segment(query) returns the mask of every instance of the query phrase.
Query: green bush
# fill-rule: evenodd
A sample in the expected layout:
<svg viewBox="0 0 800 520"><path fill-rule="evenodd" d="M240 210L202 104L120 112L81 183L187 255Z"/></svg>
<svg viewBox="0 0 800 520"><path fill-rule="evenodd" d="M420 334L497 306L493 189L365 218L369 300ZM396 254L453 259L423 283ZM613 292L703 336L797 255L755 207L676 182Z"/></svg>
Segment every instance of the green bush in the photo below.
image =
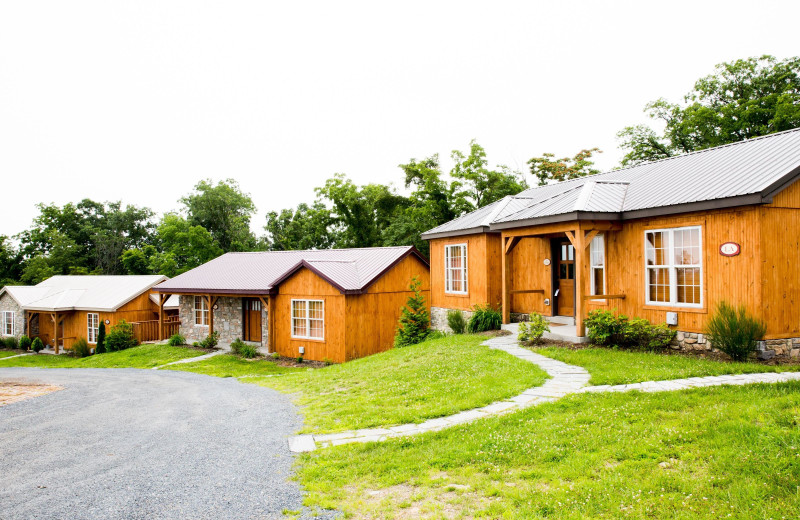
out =
<svg viewBox="0 0 800 520"><path fill-rule="evenodd" d="M417 277L413 277L410 286L410 288L413 293L408 299L406 304L401 310L401 314L396 332L394 343L394 347L403 347L419 343L425 340L430 333L430 317L425 304L425 300L420 291L421 283Z"/></svg>
<svg viewBox="0 0 800 520"><path fill-rule="evenodd" d="M22 335L19 340L19 348L25 350L29 350L31 346L32 342L32 340L26 335Z"/></svg>
<svg viewBox="0 0 800 520"><path fill-rule="evenodd" d="M544 333L545 332L550 332L549 326L545 317L537 313L531 313L530 315L529 322L521 322L519 325L518 340L525 343L539 343Z"/></svg>
<svg viewBox="0 0 800 520"><path fill-rule="evenodd" d="M120 320L120 322L113 326L105 339L105 347L107 352L112 352L119 351L134 347L138 344L133 332L133 326L125 320Z"/></svg>
<svg viewBox="0 0 800 520"><path fill-rule="evenodd" d="M493 309L488 303L483 305L475 305L473 308L473 313L468 322L467 327L467 332L474 333L483 332L493 330L500 330L502 322L502 317L500 311Z"/></svg>
<svg viewBox="0 0 800 520"><path fill-rule="evenodd" d="M192 343L192 346L198 348L202 348L203 346L201 342L196 341Z"/></svg>
<svg viewBox="0 0 800 520"><path fill-rule="evenodd" d="M86 339L80 337L73 343L72 348L72 353L74 357L80 358L87 357L91 355L91 351Z"/></svg>
<svg viewBox="0 0 800 520"><path fill-rule="evenodd" d="M449 310L447 314L447 319L448 325L452 331L456 334L464 334L466 327L466 321L463 312L459 310Z"/></svg>
<svg viewBox="0 0 800 520"><path fill-rule="evenodd" d="M31 348L34 352L38 353L45 348L44 344L43 343L39 337L37 337L32 340Z"/></svg>
<svg viewBox="0 0 800 520"><path fill-rule="evenodd" d="M97 342L95 348L95 353L98 354L104 353L107 351L106 344L106 330L104 321L101 321L98 328Z"/></svg>
<svg viewBox="0 0 800 520"><path fill-rule="evenodd" d="M178 333L176 333L169 338L167 342L169 346L181 346L186 344L186 338L182 335Z"/></svg>
<svg viewBox="0 0 800 520"><path fill-rule="evenodd" d="M638 348L650 350L656 350L666 348L675 337L676 331L669 329L666 324L653 325L648 320L640 318L629 318L623 315L615 315L612 311L600 310L590 311L585 322L588 337L593 344L604 346L614 346L622 348Z"/></svg>
<svg viewBox="0 0 800 520"><path fill-rule="evenodd" d="M749 314L743 305L735 308L723 300L706 324L705 333L713 346L730 356L734 361L745 361L749 355L756 351L758 339L762 339L767 329L764 323Z"/></svg>
<svg viewBox="0 0 800 520"><path fill-rule="evenodd" d="M17 338L14 336L8 336L10 337L3 338L3 346L7 349L17 349L19 348L19 344Z"/></svg>
<svg viewBox="0 0 800 520"><path fill-rule="evenodd" d="M586 320L584 322L587 328L587 334L592 344L603 346L619 345L623 342L623 335L628 319L624 315L617 316L613 312L604 310L595 310L588 313Z"/></svg>
<svg viewBox="0 0 800 520"><path fill-rule="evenodd" d="M258 355L257 347L248 344L237 338L231 344L231 349L233 353L242 357L249 359L257 357Z"/></svg>
<svg viewBox="0 0 800 520"><path fill-rule="evenodd" d="M273 352L272 351L271 356L274 359L278 359L280 358L280 354L277 352Z"/></svg>
<svg viewBox="0 0 800 520"><path fill-rule="evenodd" d="M208 335L200 344L201 348L213 349L217 347L219 340L219 332L215 331Z"/></svg>

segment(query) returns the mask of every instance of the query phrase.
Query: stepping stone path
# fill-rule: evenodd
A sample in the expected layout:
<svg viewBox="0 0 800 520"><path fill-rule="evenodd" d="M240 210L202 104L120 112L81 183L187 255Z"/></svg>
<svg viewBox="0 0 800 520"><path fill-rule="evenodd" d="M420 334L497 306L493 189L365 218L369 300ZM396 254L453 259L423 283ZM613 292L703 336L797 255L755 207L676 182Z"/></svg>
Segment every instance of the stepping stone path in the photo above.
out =
<svg viewBox="0 0 800 520"><path fill-rule="evenodd" d="M674 391L711 386L785 382L800 379L800 372L743 374L701 377L661 381L650 381L632 384L587 386L591 375L584 369L546 357L519 346L515 336L500 336L482 343L491 348L504 351L519 358L536 364L551 376L542 386L531 388L517 396L479 408L465 411L446 417L427 420L422 423L349 431L332 434L311 434L295 436L289 439L289 447L292 452L309 452L318 448L358 442L373 442L434 431L484 418L498 415L546 402L551 402L572 393L628 392L632 391L651 392Z"/></svg>
<svg viewBox="0 0 800 520"><path fill-rule="evenodd" d="M185 358L158 366L152 368L153 370L157 370L163 367L172 365L202 361L221 354L229 353L230 350L221 349L216 351L206 354L194 357Z"/></svg>

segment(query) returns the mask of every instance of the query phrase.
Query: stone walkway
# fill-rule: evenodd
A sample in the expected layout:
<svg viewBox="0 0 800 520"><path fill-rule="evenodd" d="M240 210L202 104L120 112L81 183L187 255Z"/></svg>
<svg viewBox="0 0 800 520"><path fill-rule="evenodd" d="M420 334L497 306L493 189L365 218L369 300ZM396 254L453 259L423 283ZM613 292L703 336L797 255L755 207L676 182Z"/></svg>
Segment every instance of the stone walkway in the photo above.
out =
<svg viewBox="0 0 800 520"><path fill-rule="evenodd" d="M33 352L29 352L31 353L26 353L0 358L0 361L16 358L26 356L32 355L36 354Z"/></svg>
<svg viewBox="0 0 800 520"><path fill-rule="evenodd" d="M414 435L431 431L436 431L456 425L517 410L542 403L556 400L570 393L577 392L588 383L590 376L585 369L554 360L518 346L515 336L503 336L489 339L483 343L491 348L504 351L523 360L536 364L552 376L541 386L531 388L512 398L496 402L480 408L465 411L446 417L431 419L421 423L350 431L332 434L312 435L312 434L296 436L289 439L290 450L294 452L312 451L320 447L325 447L357 442L383 441L390 438Z"/></svg>
<svg viewBox="0 0 800 520"><path fill-rule="evenodd" d="M206 354L199 356L186 358L155 367L151 368L154 370L157 370L163 367L178 364L194 362L198 361L202 361L221 354L229 353L230 350L221 349L216 351Z"/></svg>
<svg viewBox="0 0 800 520"><path fill-rule="evenodd" d="M747 374L712 376L660 381L649 381L632 384L587 386L591 375L584 369L555 360L520 347L514 335L493 338L483 343L491 348L504 351L519 358L536 364L551 376L542 386L528 389L520 395L479 408L465 411L447 417L431 419L419 424L408 424L383 428L362 429L331 434L307 434L289 438L289 449L294 452L314 451L318 448L358 442L371 442L441 430L455 425L505 413L546 402L551 402L572 393L626 392L631 391L651 392L674 391L703 387L760 383L773 383L800 380L800 372Z"/></svg>

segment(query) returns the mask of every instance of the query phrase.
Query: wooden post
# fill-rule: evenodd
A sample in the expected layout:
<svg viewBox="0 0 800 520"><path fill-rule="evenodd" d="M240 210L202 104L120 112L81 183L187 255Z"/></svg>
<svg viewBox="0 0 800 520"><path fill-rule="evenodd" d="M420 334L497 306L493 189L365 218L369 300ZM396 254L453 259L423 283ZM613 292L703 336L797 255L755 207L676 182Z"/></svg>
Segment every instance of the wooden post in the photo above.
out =
<svg viewBox="0 0 800 520"><path fill-rule="evenodd" d="M579 228L575 230L574 235L567 233L568 237L572 242L575 250L575 277L576 299L575 303L576 311L576 334L580 337L585 336L584 314L586 308L585 299L588 292L586 285L588 278L586 261L588 257L587 252L593 238L598 234L599 230L594 229L586 231Z"/></svg>
<svg viewBox="0 0 800 520"><path fill-rule="evenodd" d="M163 294L159 294L159 331L158 335L159 341L164 341L164 328L163 309L166 299L168 296Z"/></svg>
<svg viewBox="0 0 800 520"><path fill-rule="evenodd" d="M52 315L52 317L54 324L54 348L55 354L59 354L58 330L58 314L57 312Z"/></svg>
<svg viewBox="0 0 800 520"><path fill-rule="evenodd" d="M217 297L213 297L210 294L205 296L208 304L209 318L209 335L213 334L214 330L213 320L214 316L213 308L218 298Z"/></svg>

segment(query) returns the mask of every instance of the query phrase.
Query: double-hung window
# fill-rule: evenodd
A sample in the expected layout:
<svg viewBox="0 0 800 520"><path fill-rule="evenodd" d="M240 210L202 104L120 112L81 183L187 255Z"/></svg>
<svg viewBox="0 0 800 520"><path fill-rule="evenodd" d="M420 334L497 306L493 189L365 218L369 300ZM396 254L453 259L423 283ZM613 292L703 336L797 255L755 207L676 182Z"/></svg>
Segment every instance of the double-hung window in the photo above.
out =
<svg viewBox="0 0 800 520"><path fill-rule="evenodd" d="M702 244L701 227L694 226L659 230L649 230L645 232L646 274L646 292L648 304L656 304L698 307L702 305Z"/></svg>
<svg viewBox="0 0 800 520"><path fill-rule="evenodd" d="M7 336L14 336L14 323L15 313L12 311L2 311L2 322L0 325L2 328L2 335Z"/></svg>
<svg viewBox="0 0 800 520"><path fill-rule="evenodd" d="M453 245L446 245L444 249L445 253L445 293L464 294L468 294L467 275L467 244L455 244Z"/></svg>
<svg viewBox="0 0 800 520"><path fill-rule="evenodd" d="M605 251L604 236L598 233L592 240L590 244L590 261L591 265L590 286L590 295L601 295L605 294Z"/></svg>
<svg viewBox="0 0 800 520"><path fill-rule="evenodd" d="M98 335L99 327L99 313L87 313L87 342L91 344L96 344Z"/></svg>
<svg viewBox="0 0 800 520"><path fill-rule="evenodd" d="M320 300L291 300L291 307L292 312L291 317L292 337L294 338L311 339L324 340L324 301Z"/></svg>
<svg viewBox="0 0 800 520"><path fill-rule="evenodd" d="M195 296L194 303L195 325L207 326L209 323L209 313L208 304L207 300L203 297L199 296Z"/></svg>

